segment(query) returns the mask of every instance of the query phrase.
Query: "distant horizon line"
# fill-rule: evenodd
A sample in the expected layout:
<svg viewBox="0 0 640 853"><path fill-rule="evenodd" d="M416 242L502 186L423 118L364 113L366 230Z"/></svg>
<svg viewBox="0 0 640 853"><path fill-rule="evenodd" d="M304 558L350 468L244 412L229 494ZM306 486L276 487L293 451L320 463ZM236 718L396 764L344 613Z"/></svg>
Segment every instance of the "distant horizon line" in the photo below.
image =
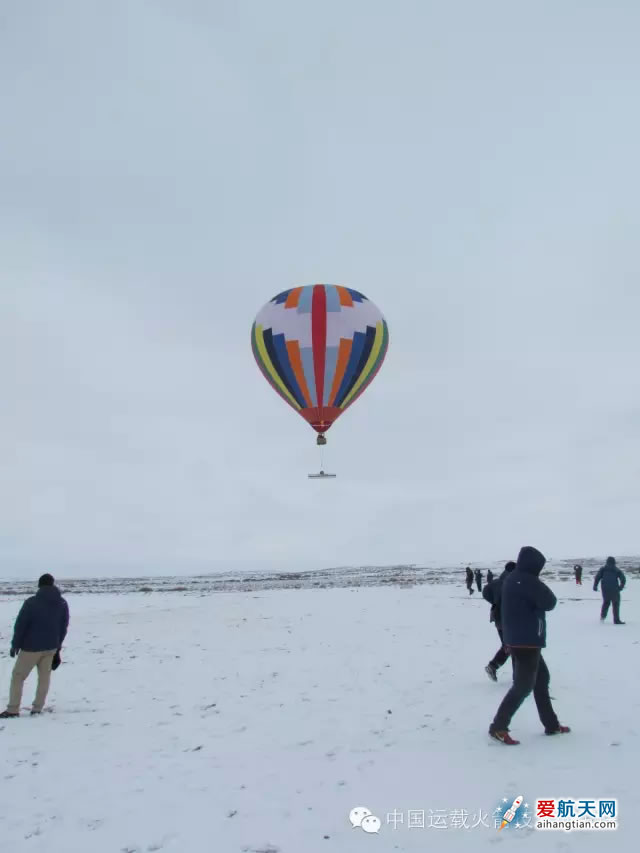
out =
<svg viewBox="0 0 640 853"><path fill-rule="evenodd" d="M498 559L493 561L459 561L455 563L442 563L437 565L426 563L400 563L396 562L375 564L371 563L334 565L311 569L279 568L262 568L258 567L238 569L234 568L187 572L181 574L174 571L164 571L142 574L135 573L127 574L56 574L56 581L64 582L71 581L103 581L118 580L141 581L158 578L197 578L233 576L255 573L261 575L310 575L326 572L370 570L420 570L443 571L463 570L466 566L483 569L492 569L505 563L509 559ZM596 555L594 556L576 556L557 558L548 557L544 568L554 566L560 567L574 563L596 563L605 560L608 555ZM34 583L47 569L35 571L32 577L0 575L0 583ZM640 569L640 555L632 554L619 556L615 559L621 563L638 562Z"/></svg>

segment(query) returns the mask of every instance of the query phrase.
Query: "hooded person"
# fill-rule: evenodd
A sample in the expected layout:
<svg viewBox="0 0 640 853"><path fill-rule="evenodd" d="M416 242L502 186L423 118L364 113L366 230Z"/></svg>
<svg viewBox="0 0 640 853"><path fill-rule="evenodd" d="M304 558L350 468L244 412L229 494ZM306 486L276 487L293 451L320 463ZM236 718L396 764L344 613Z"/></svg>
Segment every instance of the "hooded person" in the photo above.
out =
<svg viewBox="0 0 640 853"><path fill-rule="evenodd" d="M474 573L476 583L478 591L481 592L482 590L482 573L480 569L476 569Z"/></svg>
<svg viewBox="0 0 640 853"><path fill-rule="evenodd" d="M594 579L593 590L596 592L600 584L603 603L602 603L600 619L604 622L608 614L609 606L612 605L614 625L626 624L620 620L620 593L624 589L626 582L626 577L623 571L617 567L616 560L612 557L608 557L604 566L600 568Z"/></svg>
<svg viewBox="0 0 640 853"><path fill-rule="evenodd" d="M504 642L512 656L514 676L512 686L502 701L489 728L489 736L510 746L520 743L509 734L511 720L527 696L533 691L539 717L547 734L552 735L570 732L569 727L561 725L552 706L549 692L550 674L542 655L542 649L546 647L546 613L556 606L557 600L550 588L540 580L539 575L546 562L544 555L532 546L526 546L520 550L515 568L504 580L501 593L501 620Z"/></svg>
<svg viewBox="0 0 640 853"><path fill-rule="evenodd" d="M574 570L575 580L577 585L582 585L582 575L583 569L581 565L577 564L574 566Z"/></svg>
<svg viewBox="0 0 640 853"><path fill-rule="evenodd" d="M473 587L474 575L472 569L468 566L465 571L466 573L466 586L469 592L469 594L473 594L474 590Z"/></svg>
<svg viewBox="0 0 640 853"><path fill-rule="evenodd" d="M490 622L494 623L500 638L501 646L489 663L485 668L485 672L493 681L497 681L497 670L506 662L509 657L509 653L504 646L501 617L501 601L502 587L505 579L516 567L516 562L510 561L505 564L504 570L500 576L485 586L482 593L484 599L491 605L490 614Z"/></svg>
<svg viewBox="0 0 640 853"><path fill-rule="evenodd" d="M38 592L24 602L16 620L10 654L12 658L17 656L11 679L9 703L6 710L0 714L0 718L12 718L19 717L24 683L33 669L37 667L38 677L36 693L30 715L36 715L42 712L50 684L50 676L54 661L59 662L59 653L67 633L69 621L69 611L67 603L56 586L54 579L50 574L45 574L40 577L38 584Z"/></svg>
<svg viewBox="0 0 640 853"><path fill-rule="evenodd" d="M487 572L486 579L486 583L491 585L492 581L493 583L494 577L493 573L491 569L488 569Z"/></svg>

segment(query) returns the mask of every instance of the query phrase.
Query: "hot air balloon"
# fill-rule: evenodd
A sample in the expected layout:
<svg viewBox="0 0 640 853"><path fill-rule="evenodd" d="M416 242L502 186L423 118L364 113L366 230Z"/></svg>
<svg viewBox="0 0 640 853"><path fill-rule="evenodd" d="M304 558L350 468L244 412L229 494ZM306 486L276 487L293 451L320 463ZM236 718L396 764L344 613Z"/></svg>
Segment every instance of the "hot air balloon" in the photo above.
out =
<svg viewBox="0 0 640 853"><path fill-rule="evenodd" d="M326 445L325 434L341 414L362 394L380 369L387 352L389 337L387 324L378 308L362 293L347 287L328 284L314 284L289 289L272 298L258 314L251 330L252 349L260 370L274 389L318 433L317 445Z"/></svg>

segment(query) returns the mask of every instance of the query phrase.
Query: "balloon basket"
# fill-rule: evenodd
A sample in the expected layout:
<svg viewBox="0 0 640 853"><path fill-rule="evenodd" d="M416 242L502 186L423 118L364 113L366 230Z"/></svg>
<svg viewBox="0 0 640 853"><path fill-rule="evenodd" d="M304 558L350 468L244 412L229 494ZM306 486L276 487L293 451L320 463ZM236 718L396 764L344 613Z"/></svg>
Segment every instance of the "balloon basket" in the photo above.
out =
<svg viewBox="0 0 640 853"><path fill-rule="evenodd" d="M317 440L317 445L320 446L324 446L328 443L327 442L325 435L321 433L321 434L318 435Z"/></svg>

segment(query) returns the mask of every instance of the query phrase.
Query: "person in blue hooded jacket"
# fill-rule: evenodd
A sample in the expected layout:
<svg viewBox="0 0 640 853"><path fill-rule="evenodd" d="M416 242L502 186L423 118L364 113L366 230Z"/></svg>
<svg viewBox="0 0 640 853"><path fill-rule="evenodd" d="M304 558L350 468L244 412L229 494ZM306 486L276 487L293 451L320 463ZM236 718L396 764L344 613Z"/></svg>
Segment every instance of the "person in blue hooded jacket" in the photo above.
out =
<svg viewBox="0 0 640 853"><path fill-rule="evenodd" d="M603 601L602 605L600 619L604 622L607 617L610 605L612 605L614 625L626 624L620 620L620 593L624 589L626 582L626 577L623 571L617 567L615 558L608 557L605 565L599 570L594 579L593 590L597 591L599 584L601 587L601 592Z"/></svg>
<svg viewBox="0 0 640 853"><path fill-rule="evenodd" d="M488 731L491 737L505 744L514 745L520 743L510 736L509 727L513 717L527 696L533 691L538 713L546 734L551 735L570 732L569 727L561 725L551 703L549 692L550 674L542 655L542 650L546 645L546 613L556 606L557 600L550 588L540 580L539 575L546 562L544 555L534 547L526 546L521 549L514 570L503 580L501 596L501 618L504 643L511 653L513 664L513 684L502 701Z"/></svg>
<svg viewBox="0 0 640 853"><path fill-rule="evenodd" d="M50 574L44 574L39 578L37 594L26 600L22 606L15 623L10 655L13 658L17 656L11 679L9 703L6 710L0 714L0 718L6 719L19 717L24 683L33 669L37 667L38 679L36 693L32 708L31 715L41 714L48 693L52 668L54 668L67 633L69 621L69 611L67 603L56 586L54 579Z"/></svg>

